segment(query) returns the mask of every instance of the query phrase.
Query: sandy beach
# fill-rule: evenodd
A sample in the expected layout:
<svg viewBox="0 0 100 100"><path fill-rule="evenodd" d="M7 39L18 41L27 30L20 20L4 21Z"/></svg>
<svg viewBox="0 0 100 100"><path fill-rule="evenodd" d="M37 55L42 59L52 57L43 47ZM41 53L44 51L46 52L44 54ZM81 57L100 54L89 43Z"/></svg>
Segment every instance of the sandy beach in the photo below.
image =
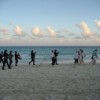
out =
<svg viewBox="0 0 100 100"><path fill-rule="evenodd" d="M16 66L18 67L13 66L12 69L8 69L6 65L5 71L0 69L0 100L100 100L100 64L92 65L87 64L83 65L65 64L61 64L53 66L48 64L41 64L40 66L36 65L35 66L31 65L29 67L28 63L27 65L22 65Z"/></svg>

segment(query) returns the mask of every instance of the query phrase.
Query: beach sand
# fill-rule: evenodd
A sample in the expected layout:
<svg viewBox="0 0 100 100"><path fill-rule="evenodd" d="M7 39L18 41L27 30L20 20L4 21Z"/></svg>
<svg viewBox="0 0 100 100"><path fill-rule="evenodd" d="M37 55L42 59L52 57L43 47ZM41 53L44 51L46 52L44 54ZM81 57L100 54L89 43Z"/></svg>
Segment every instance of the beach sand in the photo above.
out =
<svg viewBox="0 0 100 100"><path fill-rule="evenodd" d="M41 64L40 66L36 65L35 66L31 65L29 66L28 64L26 65L23 64L18 66L13 66L12 69L8 69L6 65L6 67L5 70L0 69L0 100L100 100L100 64L92 65L87 64L83 65L65 64L61 64L53 66L49 64Z"/></svg>

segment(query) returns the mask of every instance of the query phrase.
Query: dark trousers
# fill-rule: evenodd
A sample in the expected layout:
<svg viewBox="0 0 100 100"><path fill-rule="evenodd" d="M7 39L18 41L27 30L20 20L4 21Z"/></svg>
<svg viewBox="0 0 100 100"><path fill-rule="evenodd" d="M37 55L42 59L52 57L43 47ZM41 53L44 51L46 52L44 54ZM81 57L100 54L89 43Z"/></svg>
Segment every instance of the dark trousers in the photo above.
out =
<svg viewBox="0 0 100 100"><path fill-rule="evenodd" d="M32 58L30 62L29 63L30 65L33 61L33 65L35 65L35 58Z"/></svg>
<svg viewBox="0 0 100 100"><path fill-rule="evenodd" d="M75 63L74 61L75 64L78 63L78 59L75 59Z"/></svg>
<svg viewBox="0 0 100 100"><path fill-rule="evenodd" d="M56 61L56 58L54 57L52 57L52 65L55 65Z"/></svg>
<svg viewBox="0 0 100 100"><path fill-rule="evenodd" d="M2 69L4 69L5 65L6 63L7 65L10 70L10 67L7 59L4 59Z"/></svg>
<svg viewBox="0 0 100 100"><path fill-rule="evenodd" d="M9 65L11 68L12 64L12 59L10 59L9 61Z"/></svg>
<svg viewBox="0 0 100 100"><path fill-rule="evenodd" d="M57 61L57 57L55 57L55 64L58 65Z"/></svg>
<svg viewBox="0 0 100 100"><path fill-rule="evenodd" d="M19 59L15 59L15 66L17 66L18 60Z"/></svg>
<svg viewBox="0 0 100 100"><path fill-rule="evenodd" d="M0 64L2 62L3 65L3 59L0 59Z"/></svg>

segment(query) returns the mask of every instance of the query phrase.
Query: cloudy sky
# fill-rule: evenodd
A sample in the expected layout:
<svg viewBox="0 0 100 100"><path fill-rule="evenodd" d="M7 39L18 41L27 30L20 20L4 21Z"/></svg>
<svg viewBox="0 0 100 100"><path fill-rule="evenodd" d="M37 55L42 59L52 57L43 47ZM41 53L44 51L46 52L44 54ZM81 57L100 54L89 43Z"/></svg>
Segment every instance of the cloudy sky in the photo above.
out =
<svg viewBox="0 0 100 100"><path fill-rule="evenodd" d="M0 46L100 46L100 0L0 0Z"/></svg>

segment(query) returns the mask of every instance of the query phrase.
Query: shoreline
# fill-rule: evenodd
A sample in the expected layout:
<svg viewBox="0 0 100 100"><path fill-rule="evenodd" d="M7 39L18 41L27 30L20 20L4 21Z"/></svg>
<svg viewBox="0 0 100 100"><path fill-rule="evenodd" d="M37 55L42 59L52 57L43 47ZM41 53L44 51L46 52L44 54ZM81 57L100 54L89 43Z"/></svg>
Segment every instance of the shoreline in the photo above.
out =
<svg viewBox="0 0 100 100"><path fill-rule="evenodd" d="M59 61L58 59L58 64L74 64L74 60ZM39 61L41 62L36 62L36 66L38 64L50 64L51 66L51 61ZM19 65L29 65L29 62L21 62L21 59L18 64ZM92 61L90 60L86 60L85 59L84 64L88 64L93 65L89 63ZM100 63L100 59L97 59L96 62L96 64L99 64ZM14 64L15 63L11 64L14 65ZM31 64L32 66L32 63Z"/></svg>

